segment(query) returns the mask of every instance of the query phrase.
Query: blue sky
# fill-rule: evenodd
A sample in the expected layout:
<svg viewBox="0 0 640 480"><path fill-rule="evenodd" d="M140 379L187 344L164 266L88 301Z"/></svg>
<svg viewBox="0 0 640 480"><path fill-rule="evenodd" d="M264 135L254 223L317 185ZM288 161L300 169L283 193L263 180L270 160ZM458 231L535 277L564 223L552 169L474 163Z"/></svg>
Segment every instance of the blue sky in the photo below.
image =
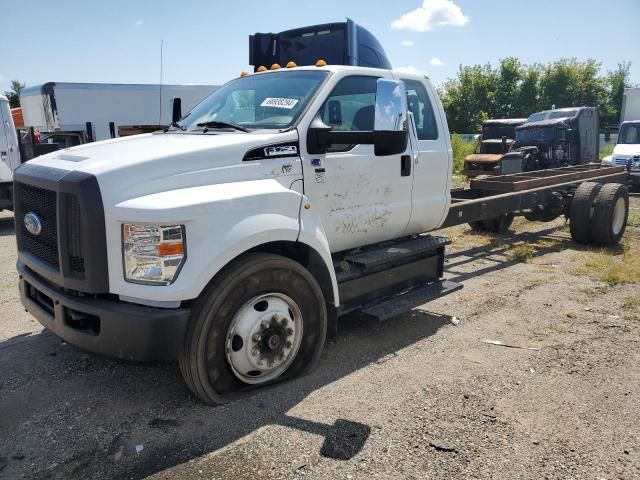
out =
<svg viewBox="0 0 640 480"><path fill-rule="evenodd" d="M455 74L459 66L490 62L494 64L502 57L517 56L525 63L546 62L564 57L595 58L603 63L603 71L614 68L619 61L632 61L632 83L640 83L640 0L618 0L611 2L588 0L491 0L396 0L392 1L356 0L291 1L277 0L219 2L194 0L165 0L55 1L30 0L28 9L11 2L2 5L3 21L0 30L0 91L7 89L11 79L18 79L30 85L52 81L158 83L160 40L164 39L164 83L221 84L248 68L248 34L258 31L278 31L310 24L337 21L349 17L368 28L381 40L394 66L424 71L437 85Z"/></svg>

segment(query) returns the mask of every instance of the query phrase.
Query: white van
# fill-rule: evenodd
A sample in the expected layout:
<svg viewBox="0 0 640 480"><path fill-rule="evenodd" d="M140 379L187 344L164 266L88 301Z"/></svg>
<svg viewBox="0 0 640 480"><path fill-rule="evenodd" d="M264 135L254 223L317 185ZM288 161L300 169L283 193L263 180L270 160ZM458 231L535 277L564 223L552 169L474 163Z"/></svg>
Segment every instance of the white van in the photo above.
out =
<svg viewBox="0 0 640 480"><path fill-rule="evenodd" d="M13 172L21 162L17 135L11 114L9 102L7 97L0 95L0 211L4 209L12 209L12 204L13 196L12 192Z"/></svg>

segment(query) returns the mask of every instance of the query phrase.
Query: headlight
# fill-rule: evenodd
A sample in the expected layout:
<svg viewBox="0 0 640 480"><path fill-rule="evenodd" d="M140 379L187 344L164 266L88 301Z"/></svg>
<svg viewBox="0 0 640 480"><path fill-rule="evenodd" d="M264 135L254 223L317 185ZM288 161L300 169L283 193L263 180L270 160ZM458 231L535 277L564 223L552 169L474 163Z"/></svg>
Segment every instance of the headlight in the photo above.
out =
<svg viewBox="0 0 640 480"><path fill-rule="evenodd" d="M157 225L123 224L123 260L125 281L155 285L167 285L172 283L176 278L186 258L185 230L183 225L163 226Z"/></svg>

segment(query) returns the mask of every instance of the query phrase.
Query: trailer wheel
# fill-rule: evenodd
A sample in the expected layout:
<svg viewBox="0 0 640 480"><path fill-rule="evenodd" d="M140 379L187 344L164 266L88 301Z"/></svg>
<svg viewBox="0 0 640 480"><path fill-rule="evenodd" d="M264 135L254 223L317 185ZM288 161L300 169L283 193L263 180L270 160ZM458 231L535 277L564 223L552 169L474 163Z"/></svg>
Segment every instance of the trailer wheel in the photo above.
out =
<svg viewBox="0 0 640 480"><path fill-rule="evenodd" d="M627 186L620 184L615 184L611 183L603 186L595 199L591 228L591 232L593 243L599 246L613 246L618 244L624 233L627 224L629 208L629 196Z"/></svg>
<svg viewBox="0 0 640 480"><path fill-rule="evenodd" d="M571 236L574 241L581 244L588 244L591 240L591 227L594 204L596 198L602 187L601 184L593 182L584 182L577 187L571 204L569 217Z"/></svg>
<svg viewBox="0 0 640 480"><path fill-rule="evenodd" d="M180 369L187 385L194 394L208 404L220 404L239 398L256 388L294 377L308 370L317 363L324 344L327 326L327 316L325 302L320 286L310 272L293 260L274 254L251 253L227 268L209 284L196 302L179 356Z"/></svg>
<svg viewBox="0 0 640 480"><path fill-rule="evenodd" d="M481 221L485 230L491 233L506 233L509 229L514 219L514 213L510 213L506 214L503 214L495 218Z"/></svg>

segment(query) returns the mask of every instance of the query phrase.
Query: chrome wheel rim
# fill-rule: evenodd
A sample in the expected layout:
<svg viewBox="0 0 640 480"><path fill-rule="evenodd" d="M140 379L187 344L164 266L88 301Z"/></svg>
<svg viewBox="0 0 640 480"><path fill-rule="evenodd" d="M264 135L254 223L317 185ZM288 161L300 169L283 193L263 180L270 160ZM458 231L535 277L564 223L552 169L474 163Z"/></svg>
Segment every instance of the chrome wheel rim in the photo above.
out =
<svg viewBox="0 0 640 480"><path fill-rule="evenodd" d="M293 299L281 293L267 293L253 298L244 304L235 315L227 331L225 347L228 364L236 377L247 384L258 384L268 382L282 375L292 363L300 347L303 327L301 310Z"/></svg>
<svg viewBox="0 0 640 480"><path fill-rule="evenodd" d="M623 227L624 223L626 210L625 205L625 201L623 197L620 197L616 202L614 207L612 223L612 228L614 235L618 235L621 231Z"/></svg>

